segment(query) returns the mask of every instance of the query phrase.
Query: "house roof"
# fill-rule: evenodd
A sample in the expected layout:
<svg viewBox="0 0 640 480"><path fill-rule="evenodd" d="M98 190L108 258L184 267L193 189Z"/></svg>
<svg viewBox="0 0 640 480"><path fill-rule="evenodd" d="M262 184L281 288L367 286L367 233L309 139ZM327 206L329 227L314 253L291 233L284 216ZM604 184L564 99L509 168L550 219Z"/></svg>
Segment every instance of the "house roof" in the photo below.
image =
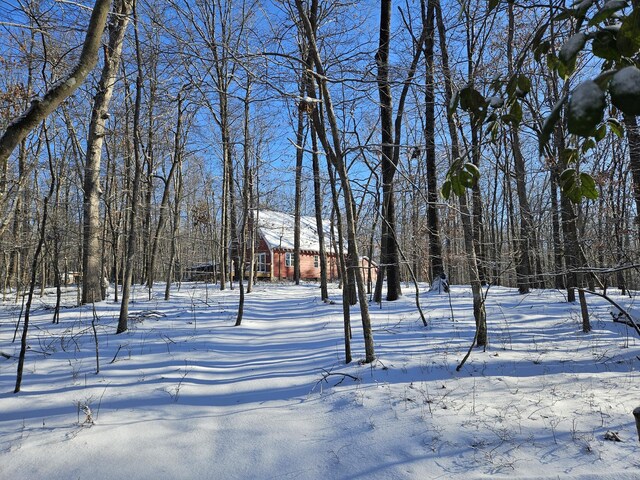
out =
<svg viewBox="0 0 640 480"><path fill-rule="evenodd" d="M289 250L293 251L294 247L294 216L286 213L269 210L260 210L254 213L258 217L257 225L258 231L267 244L269 249L276 249ZM300 250L305 251L320 252L316 220L314 216L301 216L300 223ZM331 223L327 220L323 220L323 228L325 240L325 251L333 251L331 244Z"/></svg>

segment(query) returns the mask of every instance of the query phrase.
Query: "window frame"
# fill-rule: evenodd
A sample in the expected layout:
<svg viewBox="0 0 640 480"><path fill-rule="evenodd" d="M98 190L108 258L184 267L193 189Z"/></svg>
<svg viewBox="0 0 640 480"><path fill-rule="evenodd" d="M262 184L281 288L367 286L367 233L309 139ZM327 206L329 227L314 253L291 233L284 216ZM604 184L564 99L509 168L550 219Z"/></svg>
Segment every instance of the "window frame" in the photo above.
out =
<svg viewBox="0 0 640 480"><path fill-rule="evenodd" d="M267 255L265 252L261 252L257 254L256 263L256 271L262 273L266 273L267 271Z"/></svg>
<svg viewBox="0 0 640 480"><path fill-rule="evenodd" d="M285 252L285 267L290 268L292 268L294 265L294 256L293 252Z"/></svg>

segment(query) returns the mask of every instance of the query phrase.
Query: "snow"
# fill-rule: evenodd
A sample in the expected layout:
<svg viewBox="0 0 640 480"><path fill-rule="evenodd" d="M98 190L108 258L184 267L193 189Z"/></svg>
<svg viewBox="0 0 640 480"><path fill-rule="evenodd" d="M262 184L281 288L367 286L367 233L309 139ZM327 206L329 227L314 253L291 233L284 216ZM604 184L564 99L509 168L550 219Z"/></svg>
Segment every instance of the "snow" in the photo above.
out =
<svg viewBox="0 0 640 480"><path fill-rule="evenodd" d="M286 213L268 210L261 210L257 213L258 219L258 228L269 249L294 250L294 216ZM301 216L300 225L301 230L300 247L301 251L306 251L319 252L319 247L317 223L314 216ZM331 223L327 220L323 220L324 233L325 237L325 250L329 252L333 251L331 239ZM337 242L337 232L335 232L336 240Z"/></svg>
<svg viewBox="0 0 640 480"><path fill-rule="evenodd" d="M491 287L486 300L491 344L485 353L476 349L460 372L455 371L474 335L470 288L452 285L450 295L429 293L425 284L419 294L430 325L422 328L409 286L400 301L371 306L377 363L344 365L341 294L335 286L330 291L334 304L320 302L318 285L261 284L248 296L242 327L233 327L239 289L221 291L205 284L184 283L166 303L159 292L150 302L144 289L135 291L129 332L116 336L118 305L109 300L96 305L101 371L96 375L91 306L64 308L59 325L51 325L54 291L37 300L33 314L22 391L13 395L19 344L11 343L20 307L9 301L0 306L0 351L11 357L0 356L0 478L23 479L205 478L228 479L399 479L503 478L640 479L637 435L632 410L640 405L640 342L632 330L611 320L610 305L600 297L588 296L593 332L582 334L579 305L567 305L561 292L537 290L524 297L512 289ZM352 310L354 359L365 356L357 305ZM64 301L71 307L77 293L69 288ZM623 442L605 441L606 432L617 433ZM629 306L630 298L613 296L622 305ZM87 406L94 422L87 421Z"/></svg>
<svg viewBox="0 0 640 480"><path fill-rule="evenodd" d="M640 97L640 69L634 66L631 66L620 69L612 78L610 86L611 90L614 91L617 96L624 97L636 97L636 102L640 101L637 97ZM629 100L632 98L626 98Z"/></svg>
<svg viewBox="0 0 640 480"><path fill-rule="evenodd" d="M605 95L596 82L592 81L586 81L581 83L572 91L569 103L569 131L581 135L589 135L599 122L601 122L603 117L605 104Z"/></svg>
<svg viewBox="0 0 640 480"><path fill-rule="evenodd" d="M489 105L493 108L501 108L504 104L504 100L502 97L498 96L492 96L488 98Z"/></svg>
<svg viewBox="0 0 640 480"><path fill-rule="evenodd" d="M577 56L577 55L584 47L587 39L587 35L583 32L579 32L570 37L562 47L559 53L559 57L564 63L568 63Z"/></svg>

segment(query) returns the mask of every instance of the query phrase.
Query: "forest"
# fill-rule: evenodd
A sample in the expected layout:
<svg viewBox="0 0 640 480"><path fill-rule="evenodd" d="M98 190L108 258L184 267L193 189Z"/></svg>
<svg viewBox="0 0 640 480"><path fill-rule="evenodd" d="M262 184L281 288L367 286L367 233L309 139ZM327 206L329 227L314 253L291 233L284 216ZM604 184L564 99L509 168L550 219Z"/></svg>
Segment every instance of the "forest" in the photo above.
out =
<svg viewBox="0 0 640 480"><path fill-rule="evenodd" d="M616 354L598 354L607 372L623 370L628 380L637 369L639 324L633 305L640 282L640 128L640 3L636 0L589 0L536 2L509 0L330 1L324 0L8 0L0 3L0 286L3 302L0 314L3 393L18 394L35 370L34 351L53 362L48 346L57 341L66 355L72 337L77 353L67 362L100 372L100 363L155 344L188 355L187 333L141 333L150 319L175 322L184 308L193 314L189 324L205 323L198 335L218 331L212 318L219 314L228 327L255 328L245 324L270 317L259 299L281 308L280 328L297 336L319 311L306 318L295 296L333 310L326 325L338 319L338 365L352 365L337 375L323 363L320 384L363 381L365 365L383 372L397 326L409 316L414 323L401 333L411 358L418 354L409 331L428 342L435 320L463 321L470 329L455 347L456 361L444 360L445 378L470 368L474 376L497 343L513 345L516 333L504 331L511 310L550 308L545 328L555 331L569 317L576 331L595 342L608 342ZM293 218L292 247L285 251L291 280L273 282L275 257L260 253L260 212L281 212ZM315 228L317 282L308 282L301 272L308 224ZM555 366L561 365L584 347L562 342ZM500 468L487 467L476 474L523 473L511 458ZM76 402L80 423L88 428L95 423L88 402ZM179 402L181 383L164 389L173 403ZM183 380L198 368L180 357ZM451 463L439 475L469 474ZM620 473L636 478L637 460ZM263 478L257 474L227 474L227 478ZM454 324L436 335L460 334ZM196 305L212 308L198 320ZM16 434L20 415L14 414L10 430ZM423 408L434 400L422 388ZM420 374L401 384L413 389ZM426 478L417 471L396 478ZM239 334L225 331L231 346ZM594 373L580 366L570 374ZM374 264L376 281L366 279ZM632 384L624 379L609 390ZM556 425L549 424L557 446ZM351 477L346 469L334 478Z"/></svg>
<svg viewBox="0 0 640 480"><path fill-rule="evenodd" d="M378 262L381 272L374 297L394 301L401 293L400 281L430 281L445 272L454 284L472 284L479 313L481 284L516 286L522 294L533 288L566 288L571 302L577 287L626 289L636 286L640 167L638 153L638 13L628 2L532 5L495 1L483 2L381 2L380 9L367 3L301 2L98 2L92 7L44 1L5 3L2 12L2 102L0 264L3 295L80 280L80 304L103 300L105 280L122 290L123 319L132 283L145 284L151 293L155 281L178 282L190 266L207 262L215 265L220 289L231 288L243 265L254 265L255 225L250 214L266 208L290 213L331 219L351 262L364 254ZM356 270L342 266L353 303L363 286ZM299 265L299 245L294 248L294 267Z"/></svg>

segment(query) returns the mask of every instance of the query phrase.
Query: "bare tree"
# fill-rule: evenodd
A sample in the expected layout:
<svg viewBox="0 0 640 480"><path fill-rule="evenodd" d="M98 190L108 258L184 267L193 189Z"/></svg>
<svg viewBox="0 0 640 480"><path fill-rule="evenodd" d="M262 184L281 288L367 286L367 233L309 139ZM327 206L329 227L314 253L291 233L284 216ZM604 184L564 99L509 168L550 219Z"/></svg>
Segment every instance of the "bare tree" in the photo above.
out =
<svg viewBox="0 0 640 480"><path fill-rule="evenodd" d="M59 106L62 102L76 91L97 64L102 35L105 29L112 0L96 0L89 22L82 50L78 61L72 70L63 78L50 87L42 98L32 100L29 108L12 122L8 126L0 138L0 171L6 171L6 165L11 154L18 144L43 120ZM0 231L7 227L5 222L0 227ZM4 198L0 200L4 203Z"/></svg>
<svg viewBox="0 0 640 480"><path fill-rule="evenodd" d="M323 112L327 119L330 138L326 129L318 108L314 108L312 113L313 125L328 157L338 173L343 194L346 221L348 252L348 267L354 270L365 345L365 362L369 363L375 361L375 355L371 323L363 277L359 265L359 260L356 231L355 205L345 161L345 157L342 149L340 132L322 60L316 44L314 30L306 11L302 0L295 0L295 5L301 23L300 27L309 45L309 51L315 67L314 80L318 83L322 96Z"/></svg>
<svg viewBox="0 0 640 480"><path fill-rule="evenodd" d="M142 98L142 71L141 50L138 33L138 19L136 5L138 0L134 0L133 6L134 32L137 66L135 102L133 116L133 160L134 177L130 194L130 207L128 219L127 246L122 286L122 296L118 324L116 333L124 333L128 328L128 312L135 258L137 233L136 222L138 216L139 202L138 197L141 183L142 169L140 139L140 114Z"/></svg>
<svg viewBox="0 0 640 480"><path fill-rule="evenodd" d="M100 198L102 191L100 184L100 174L103 143L106 132L106 124L109 117L109 107L119 68L124 39L132 6L131 0L116 0L108 29L109 35L101 77L94 97L90 124L88 133L87 150L84 174L83 259L83 280L82 303L93 303L104 299L103 283L104 271L102 257L100 214Z"/></svg>

